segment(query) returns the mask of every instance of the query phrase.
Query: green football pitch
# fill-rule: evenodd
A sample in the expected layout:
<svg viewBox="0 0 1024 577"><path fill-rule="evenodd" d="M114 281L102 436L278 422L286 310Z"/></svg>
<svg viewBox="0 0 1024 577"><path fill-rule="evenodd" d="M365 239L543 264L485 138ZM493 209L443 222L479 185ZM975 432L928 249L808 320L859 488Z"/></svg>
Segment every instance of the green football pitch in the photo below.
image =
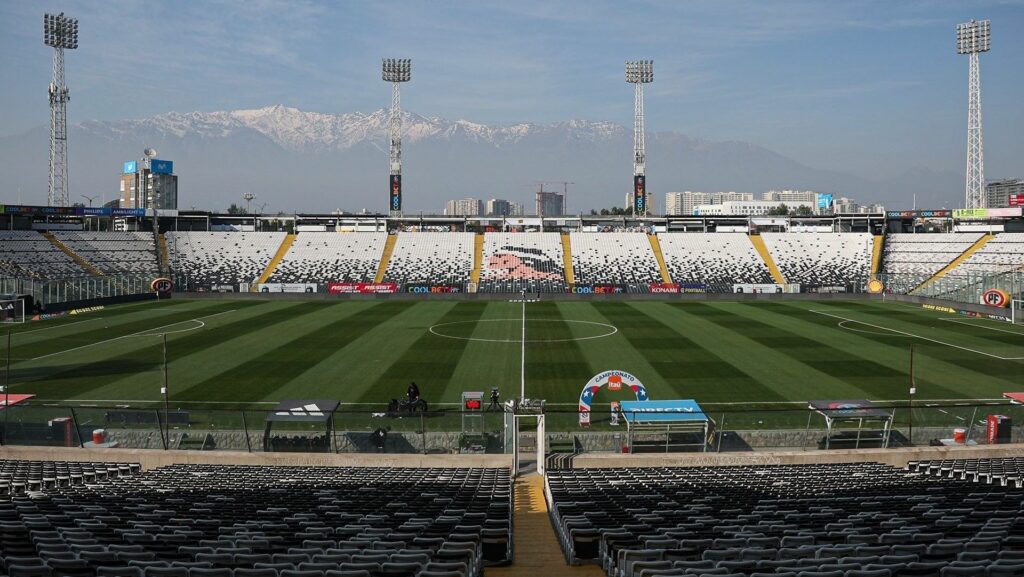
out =
<svg viewBox="0 0 1024 577"><path fill-rule="evenodd" d="M520 390L523 304L501 301L321 301L177 299L124 305L55 320L11 326L11 390L45 399L85 404L142 406L162 399L162 335L166 335L170 396L175 404L266 407L281 399L333 399L382 408L389 398L403 396L408 383L414 380L431 403L459 403L461 392L500 389L504 398L517 397ZM525 395L574 408L583 385L598 372L614 369L630 372L644 383L652 400L692 398L705 405L731 403L756 405L824 399L903 400L907 395L912 344L918 399L996 399L1005 391L1024 391L1024 328L1004 323L931 311L910 304L836 300L794 301L544 302L526 304ZM603 392L597 403L628 398L629 391Z"/></svg>

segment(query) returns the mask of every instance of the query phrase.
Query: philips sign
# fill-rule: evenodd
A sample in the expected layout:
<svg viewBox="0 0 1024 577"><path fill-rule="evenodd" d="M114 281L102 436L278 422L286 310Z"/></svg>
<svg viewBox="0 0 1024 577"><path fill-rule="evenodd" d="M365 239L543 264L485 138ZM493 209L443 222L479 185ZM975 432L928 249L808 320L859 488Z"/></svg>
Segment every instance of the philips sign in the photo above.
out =
<svg viewBox="0 0 1024 577"><path fill-rule="evenodd" d="M153 159L150 163L151 172L155 174L173 174L173 161Z"/></svg>

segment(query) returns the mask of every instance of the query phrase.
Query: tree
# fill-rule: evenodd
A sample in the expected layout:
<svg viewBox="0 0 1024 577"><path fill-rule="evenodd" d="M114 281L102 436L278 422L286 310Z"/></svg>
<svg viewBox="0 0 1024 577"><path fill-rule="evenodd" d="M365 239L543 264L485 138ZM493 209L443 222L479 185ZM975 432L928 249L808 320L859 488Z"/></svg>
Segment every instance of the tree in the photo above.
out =
<svg viewBox="0 0 1024 577"><path fill-rule="evenodd" d="M767 213L770 216L789 216L789 209L785 204L781 204L776 207L770 208Z"/></svg>
<svg viewBox="0 0 1024 577"><path fill-rule="evenodd" d="M77 207L84 208L85 206L85 204L81 202L77 202L72 204L72 208L73 207L79 208Z"/></svg>
<svg viewBox="0 0 1024 577"><path fill-rule="evenodd" d="M232 203L227 210L228 215L246 215L247 213L245 208Z"/></svg>
<svg viewBox="0 0 1024 577"><path fill-rule="evenodd" d="M791 211L791 215L798 216L812 216L812 211L810 207L806 205L800 205Z"/></svg>

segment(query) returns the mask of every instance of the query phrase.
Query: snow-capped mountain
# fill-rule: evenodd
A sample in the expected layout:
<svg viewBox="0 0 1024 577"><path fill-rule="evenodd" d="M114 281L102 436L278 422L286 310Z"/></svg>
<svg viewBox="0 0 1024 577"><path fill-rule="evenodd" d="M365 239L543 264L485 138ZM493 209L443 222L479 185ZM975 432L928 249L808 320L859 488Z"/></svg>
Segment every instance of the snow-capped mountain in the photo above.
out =
<svg viewBox="0 0 1024 577"><path fill-rule="evenodd" d="M93 121L83 123L82 127L95 134L116 138L145 131L180 138L226 138L240 130L252 130L265 136L283 148L295 152L318 152L348 149L360 143L385 139L390 123L390 112L382 109L369 114L359 113L333 114L304 111L294 108L277 105L258 109L215 112L166 113L145 119L107 122ZM426 117L403 111L403 142L411 143L430 138L458 139L500 147L514 144L529 136L560 133L570 140L588 141L605 140L624 135L624 127L612 123L577 120L545 125L523 123L505 127L494 127L465 120L450 121L437 117Z"/></svg>
<svg viewBox="0 0 1024 577"><path fill-rule="evenodd" d="M163 159L173 160L179 179L179 207L222 210L246 192L255 193L267 211L327 212L335 209L385 211L387 202L389 112L332 114L304 111L279 105L257 109L214 112L168 113L137 120L89 121L69 126L70 187L73 202L88 194L108 201L118 196L118 172L124 161L138 158L145 147L155 147ZM403 113L403 182L407 212L438 213L448 198L507 198L531 208L535 181L572 181L568 202L571 212L621 205L632 186L632 130L610 122L574 120L549 124L489 125L467 121ZM698 140L675 132L648 133L647 186L655 195L655 208L663 206L664 192L689 190L761 192L775 188L811 189L852 197L863 203L880 201L892 208L909 207L914 192L919 206L938 208L955 203L963 183L960 174L919 170L881 182L841 172L816 169L749 142ZM24 134L0 138L0 202L42 204L46 200L47 130L43 126Z"/></svg>

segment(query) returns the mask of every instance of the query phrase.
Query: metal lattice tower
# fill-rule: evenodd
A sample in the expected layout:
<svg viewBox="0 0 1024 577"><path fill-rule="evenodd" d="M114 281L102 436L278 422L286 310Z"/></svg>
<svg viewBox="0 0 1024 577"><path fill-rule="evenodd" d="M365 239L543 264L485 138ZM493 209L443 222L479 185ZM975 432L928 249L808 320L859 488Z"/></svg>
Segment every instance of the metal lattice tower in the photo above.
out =
<svg viewBox="0 0 1024 577"><path fill-rule="evenodd" d="M985 208L987 204L985 185L980 74L980 53L990 50L990 20L973 21L957 25L957 49L959 54L965 54L969 56L967 155L965 208Z"/></svg>
<svg viewBox="0 0 1024 577"><path fill-rule="evenodd" d="M641 177L640 182L645 181L645 162L646 158L645 139L644 98L643 85L653 82L653 60L641 60L639 61L627 61L625 65L625 81L635 85L634 112L634 186L637 186L637 177ZM644 183L645 200L642 215L646 216L648 212L648 204L646 200L646 187ZM636 214L635 204L634 200L634 214Z"/></svg>
<svg viewBox="0 0 1024 577"><path fill-rule="evenodd" d="M67 139L66 106L70 95L65 83L64 60L64 49L74 50L78 48L78 21L61 13L57 15L44 14L44 44L54 47L52 79L48 89L51 114L50 119L49 173L48 188L48 205L53 206L66 206L70 205L68 184Z"/></svg>
<svg viewBox="0 0 1024 577"><path fill-rule="evenodd" d="M400 95L400 83L411 81L411 59L383 59L382 70L382 80L392 83L392 99L389 134L390 138L389 155L390 165L389 214L394 217L402 217L401 196L401 149L402 125ZM396 189L396 182L398 196L396 205L395 195Z"/></svg>

